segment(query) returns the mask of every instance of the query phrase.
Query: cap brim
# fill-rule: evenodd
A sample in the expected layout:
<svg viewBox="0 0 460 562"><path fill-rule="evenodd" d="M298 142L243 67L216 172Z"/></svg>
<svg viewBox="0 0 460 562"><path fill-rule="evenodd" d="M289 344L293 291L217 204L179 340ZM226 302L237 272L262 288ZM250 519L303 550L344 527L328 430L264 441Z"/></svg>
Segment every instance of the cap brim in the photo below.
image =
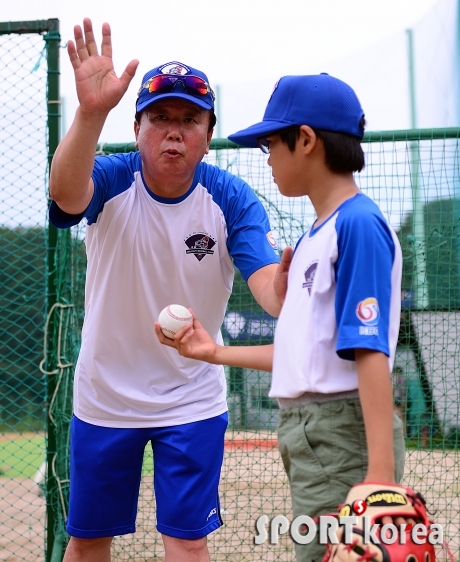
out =
<svg viewBox="0 0 460 562"><path fill-rule="evenodd" d="M242 146L253 148L257 148L258 144L257 139L277 132L278 131L285 129L294 125L294 123L287 123L286 121L266 120L228 136L228 139Z"/></svg>
<svg viewBox="0 0 460 562"><path fill-rule="evenodd" d="M190 95L186 93L180 93L169 92L171 93L159 94L145 100L141 103L136 106L136 111L140 112L144 110L148 107L162 100L169 99L183 99L192 103L206 110L214 110L214 106L206 101L205 99L201 99L196 96Z"/></svg>

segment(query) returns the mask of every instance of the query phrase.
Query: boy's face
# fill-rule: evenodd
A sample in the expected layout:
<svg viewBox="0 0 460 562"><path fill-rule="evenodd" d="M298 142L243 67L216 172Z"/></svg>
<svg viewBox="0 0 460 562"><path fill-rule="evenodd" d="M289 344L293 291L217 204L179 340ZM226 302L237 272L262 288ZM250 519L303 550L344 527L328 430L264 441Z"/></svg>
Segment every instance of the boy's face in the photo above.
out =
<svg viewBox="0 0 460 562"><path fill-rule="evenodd" d="M274 183L276 183L281 194L286 196L295 197L306 195L303 179L303 171L304 159L299 146L298 140L293 153L286 144L281 139L279 134L271 134L263 140L269 151L268 165L271 166Z"/></svg>

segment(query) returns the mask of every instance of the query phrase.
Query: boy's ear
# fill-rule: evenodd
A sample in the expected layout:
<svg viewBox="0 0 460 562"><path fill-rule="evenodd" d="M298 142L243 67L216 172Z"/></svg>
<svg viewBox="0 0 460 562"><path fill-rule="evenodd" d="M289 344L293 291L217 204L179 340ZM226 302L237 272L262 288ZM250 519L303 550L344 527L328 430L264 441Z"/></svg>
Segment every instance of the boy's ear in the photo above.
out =
<svg viewBox="0 0 460 562"><path fill-rule="evenodd" d="M309 154L313 151L317 144L318 139L315 133L311 127L307 125L300 125L300 131L299 146L304 154Z"/></svg>

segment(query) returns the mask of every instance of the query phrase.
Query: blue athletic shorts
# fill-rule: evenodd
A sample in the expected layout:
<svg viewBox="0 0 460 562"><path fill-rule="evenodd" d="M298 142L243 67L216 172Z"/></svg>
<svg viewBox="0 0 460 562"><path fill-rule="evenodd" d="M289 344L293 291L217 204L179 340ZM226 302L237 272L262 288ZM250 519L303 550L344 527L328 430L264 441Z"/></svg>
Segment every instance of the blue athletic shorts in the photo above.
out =
<svg viewBox="0 0 460 562"><path fill-rule="evenodd" d="M157 529L162 534L183 539L197 539L205 536L222 525L218 489L224 449L224 436L229 416L225 413L219 416L196 422L169 427L145 428L109 428L92 425L73 417L71 427L70 483L69 513L66 529L69 535L81 538L111 537L135 532L135 528L144 449L150 440L153 449L154 471L153 475L157 514Z"/></svg>

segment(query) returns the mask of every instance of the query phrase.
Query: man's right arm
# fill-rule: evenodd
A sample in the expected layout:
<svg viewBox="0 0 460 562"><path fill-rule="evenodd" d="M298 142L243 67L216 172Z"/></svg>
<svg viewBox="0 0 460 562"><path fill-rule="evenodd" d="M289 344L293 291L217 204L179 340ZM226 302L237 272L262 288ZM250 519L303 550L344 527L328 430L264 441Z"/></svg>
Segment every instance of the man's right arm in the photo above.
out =
<svg viewBox="0 0 460 562"><path fill-rule="evenodd" d="M94 164L95 153L98 139L105 121L105 116L84 113L78 107L73 124L59 145L53 158L50 174L50 196L64 212L74 215L82 214L88 206L93 196L94 186L91 176Z"/></svg>
<svg viewBox="0 0 460 562"><path fill-rule="evenodd" d="M102 43L100 56L95 42L91 20L84 18L84 34L80 26L74 26L75 43L69 40L68 45L69 58L73 67L79 104L72 126L60 144L53 158L50 175L50 196L64 212L77 215L83 213L88 206L93 195L94 185L91 177L97 143L106 119L111 109L117 105L126 91L136 71L138 61L134 60L129 63L120 78L115 75L113 64L110 26L105 22L102 27Z"/></svg>

